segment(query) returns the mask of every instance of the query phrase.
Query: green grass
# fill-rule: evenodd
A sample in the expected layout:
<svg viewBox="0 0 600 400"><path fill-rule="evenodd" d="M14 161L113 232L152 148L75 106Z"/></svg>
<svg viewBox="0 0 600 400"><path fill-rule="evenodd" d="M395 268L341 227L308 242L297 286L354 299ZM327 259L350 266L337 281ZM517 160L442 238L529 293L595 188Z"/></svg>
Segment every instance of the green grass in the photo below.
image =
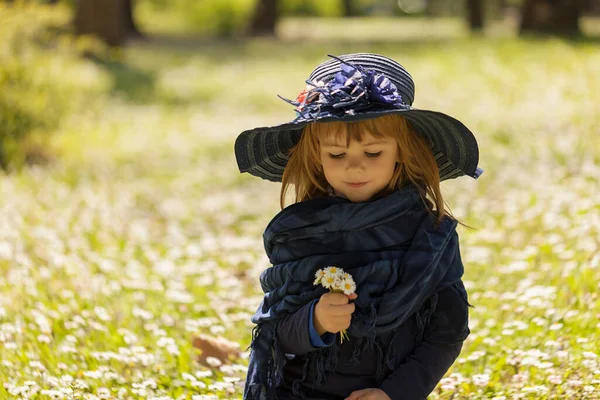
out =
<svg viewBox="0 0 600 400"><path fill-rule="evenodd" d="M62 157L56 163L0 177L0 384L0 397L46 398L61 391L63 398L95 394L102 398L227 398L240 398L247 361L244 357L227 366L212 368L195 363L191 337L204 332L238 342L243 351L250 343L251 315L260 303L259 273L269 265L262 248L262 230L278 209L278 185L238 173L233 155L233 140L245 128L278 124L293 117L293 109L275 96L295 97L312 68L329 54L368 50L389 55L403 64L416 79L416 107L444 111L464 121L478 136L484 173L478 181L463 178L443 183L445 198L458 218L477 229L460 231L466 283L471 301L470 335L458 360L430 398L509 399L600 398L599 336L600 206L597 199L600 176L600 118L595 110L600 102L600 52L594 41L520 40L510 37L470 38L458 28L448 37L423 38L413 32L440 32L455 21L425 22L393 40L375 34L360 42L332 36L306 41L294 38L301 20L290 20L283 41L220 41L161 38L128 46L120 56L87 62L87 67L112 83L93 108L70 115L52 138ZM309 20L316 31L328 33L329 23ZM367 22L352 27L353 32L370 30Z"/></svg>

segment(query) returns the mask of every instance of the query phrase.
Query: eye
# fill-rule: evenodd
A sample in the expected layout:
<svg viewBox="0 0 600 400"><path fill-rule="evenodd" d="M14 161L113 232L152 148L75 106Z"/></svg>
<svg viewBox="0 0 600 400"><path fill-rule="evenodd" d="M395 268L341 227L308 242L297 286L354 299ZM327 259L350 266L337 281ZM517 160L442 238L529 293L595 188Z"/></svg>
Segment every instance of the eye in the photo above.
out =
<svg viewBox="0 0 600 400"><path fill-rule="evenodd" d="M380 152L374 153L365 152L365 155L370 158L374 158L380 156L382 152L381 150ZM340 159L344 157L345 153L337 154L331 154L330 152L329 156L333 159Z"/></svg>

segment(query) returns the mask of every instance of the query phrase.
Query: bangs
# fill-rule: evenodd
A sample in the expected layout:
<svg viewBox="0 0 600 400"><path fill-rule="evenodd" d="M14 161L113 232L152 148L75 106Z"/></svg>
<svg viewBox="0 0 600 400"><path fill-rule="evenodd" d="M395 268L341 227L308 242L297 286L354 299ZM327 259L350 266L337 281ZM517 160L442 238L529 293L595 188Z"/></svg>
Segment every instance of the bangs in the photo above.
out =
<svg viewBox="0 0 600 400"><path fill-rule="evenodd" d="M349 147L351 139L361 143L366 133L376 138L394 137L399 128L402 124L402 117L394 115L387 115L374 119L364 120L353 122L343 122L339 121L316 123L312 123L311 133L315 135L319 143L328 138L332 138L337 142L346 142L346 147Z"/></svg>

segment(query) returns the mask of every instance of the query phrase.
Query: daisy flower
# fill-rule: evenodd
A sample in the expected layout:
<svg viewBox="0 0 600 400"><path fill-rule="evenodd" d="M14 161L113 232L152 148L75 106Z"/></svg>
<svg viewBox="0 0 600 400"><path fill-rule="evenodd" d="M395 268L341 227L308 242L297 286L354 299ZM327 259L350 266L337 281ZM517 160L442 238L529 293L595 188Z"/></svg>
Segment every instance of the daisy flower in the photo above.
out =
<svg viewBox="0 0 600 400"><path fill-rule="evenodd" d="M355 292L356 288L356 284L351 277L348 279L343 279L341 282L341 289L345 295L350 295Z"/></svg>
<svg viewBox="0 0 600 400"><path fill-rule="evenodd" d="M316 272L315 276L315 280L313 284L314 285L318 285L325 276L325 271L321 269L320 269Z"/></svg>
<svg viewBox="0 0 600 400"><path fill-rule="evenodd" d="M328 289L333 289L333 286L336 281L336 276L334 275L326 275L322 278L321 282L322 286Z"/></svg>
<svg viewBox="0 0 600 400"><path fill-rule="evenodd" d="M343 278L342 280L340 276L335 276L335 278L331 286L331 290L335 292L343 291Z"/></svg>

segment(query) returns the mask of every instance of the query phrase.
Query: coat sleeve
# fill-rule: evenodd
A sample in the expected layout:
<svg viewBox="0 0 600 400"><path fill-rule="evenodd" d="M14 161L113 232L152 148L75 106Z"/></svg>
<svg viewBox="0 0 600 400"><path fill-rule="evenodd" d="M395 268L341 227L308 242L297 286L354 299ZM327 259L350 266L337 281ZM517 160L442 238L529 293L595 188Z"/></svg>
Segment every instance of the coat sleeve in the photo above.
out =
<svg viewBox="0 0 600 400"><path fill-rule="evenodd" d="M314 327L312 319L313 312L313 308L317 300L313 300L293 313L287 315L281 319L277 325L277 330L278 340L282 350L285 354L298 355L302 355L318 349L318 348L331 345L335 339L335 335L328 332L319 337Z"/></svg>
<svg viewBox="0 0 600 400"><path fill-rule="evenodd" d="M425 330L422 342L416 346L412 353L406 358L405 362L398 366L382 383L379 388L385 392L392 400L425 400L459 356L464 341L470 333L468 326L468 303L466 291L463 284L459 282L438 292L438 299L436 308Z"/></svg>

